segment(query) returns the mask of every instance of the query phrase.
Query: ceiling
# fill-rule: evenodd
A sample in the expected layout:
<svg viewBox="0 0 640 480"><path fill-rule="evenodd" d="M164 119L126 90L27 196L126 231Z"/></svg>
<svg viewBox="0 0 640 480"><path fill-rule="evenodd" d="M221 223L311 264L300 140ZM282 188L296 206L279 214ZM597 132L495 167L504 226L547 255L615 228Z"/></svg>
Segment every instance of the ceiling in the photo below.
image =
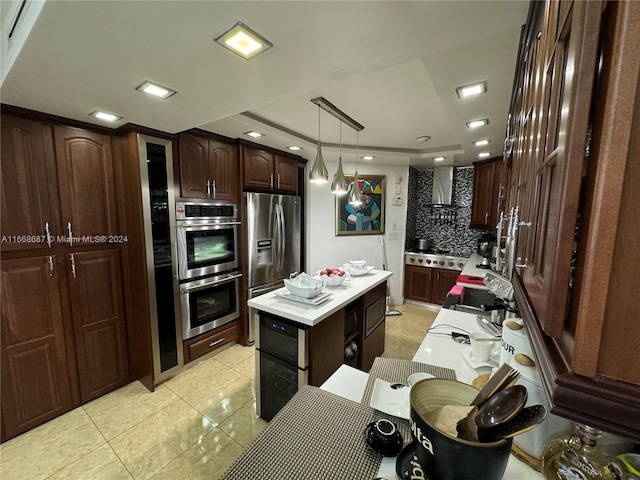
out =
<svg viewBox="0 0 640 480"><path fill-rule="evenodd" d="M198 127L237 139L252 128L267 134L256 142L281 149L293 144L304 147L298 154L311 161L315 157L318 134L318 107L309 100L321 95L366 128L358 135L359 155L375 154L374 162L411 165L421 169L433 167L433 156L445 155L444 164L471 165L480 150L501 156L521 25L526 21L528 1L254 1L46 1L38 13L35 3L27 2L10 42L7 38L20 2L2 1L2 21L3 61L1 102L87 122L101 123L88 115L98 108L124 117L114 128L128 122L171 133ZM211 41L238 19L274 43L274 48L247 61ZM320 135L325 159L337 159L340 121L322 110ZM134 89L147 79L176 90L177 94L165 101L148 97ZM474 98L458 99L454 88L478 81L487 81L487 93ZM347 164L355 160L356 131L342 127L343 157ZM471 132L464 122L488 117L490 124ZM474 147L471 142L487 137L491 142L488 147ZM432 138L426 144L415 140L425 134Z"/></svg>

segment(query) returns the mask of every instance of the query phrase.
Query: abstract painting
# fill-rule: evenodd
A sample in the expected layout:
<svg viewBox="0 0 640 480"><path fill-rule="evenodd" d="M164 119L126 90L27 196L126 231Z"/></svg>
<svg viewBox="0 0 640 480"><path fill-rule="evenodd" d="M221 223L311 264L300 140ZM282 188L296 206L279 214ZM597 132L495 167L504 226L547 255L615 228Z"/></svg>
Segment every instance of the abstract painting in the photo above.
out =
<svg viewBox="0 0 640 480"><path fill-rule="evenodd" d="M358 187L362 193L362 205L352 205L348 203L348 195L336 196L336 236L349 235L384 235L384 216L385 194L384 188L386 180L386 176L378 176L370 175L359 177ZM353 185L354 175L346 175L349 192Z"/></svg>

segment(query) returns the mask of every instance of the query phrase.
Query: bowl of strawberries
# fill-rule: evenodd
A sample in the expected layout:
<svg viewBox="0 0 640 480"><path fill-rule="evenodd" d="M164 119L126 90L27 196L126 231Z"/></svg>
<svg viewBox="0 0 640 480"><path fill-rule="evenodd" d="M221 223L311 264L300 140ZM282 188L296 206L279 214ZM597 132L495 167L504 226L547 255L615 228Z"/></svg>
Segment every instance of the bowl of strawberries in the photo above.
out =
<svg viewBox="0 0 640 480"><path fill-rule="evenodd" d="M333 287L341 285L344 280L349 274L341 268L336 267L334 268L328 267L330 268L325 268L317 272L317 274L323 282L325 286Z"/></svg>

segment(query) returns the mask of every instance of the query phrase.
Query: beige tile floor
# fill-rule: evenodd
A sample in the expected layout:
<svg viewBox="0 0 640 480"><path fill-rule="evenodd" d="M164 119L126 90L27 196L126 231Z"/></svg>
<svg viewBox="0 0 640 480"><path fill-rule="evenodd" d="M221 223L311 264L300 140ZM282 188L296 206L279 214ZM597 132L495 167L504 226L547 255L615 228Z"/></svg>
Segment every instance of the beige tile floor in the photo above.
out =
<svg viewBox="0 0 640 480"><path fill-rule="evenodd" d="M225 351L190 368L159 386L153 394L138 382L134 382L72 411L5 443L0 446L0 480L40 479L91 480L145 479L162 480L185 479L217 479L265 426L266 422L255 415L254 348L235 345ZM411 359L438 311L406 303L393 308L402 312L401 316L387 316L385 357Z"/></svg>

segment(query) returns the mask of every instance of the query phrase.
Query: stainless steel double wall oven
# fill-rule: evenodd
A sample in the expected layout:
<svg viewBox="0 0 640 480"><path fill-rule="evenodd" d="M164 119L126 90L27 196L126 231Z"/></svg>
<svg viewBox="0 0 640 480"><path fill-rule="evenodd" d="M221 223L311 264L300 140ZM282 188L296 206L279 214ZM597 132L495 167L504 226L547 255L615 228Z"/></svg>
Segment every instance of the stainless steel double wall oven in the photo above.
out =
<svg viewBox="0 0 640 480"><path fill-rule="evenodd" d="M188 339L206 332L239 318L240 284L239 280L242 275L238 270L238 229L239 225L237 205L214 203L199 203L177 202L176 207L176 227L178 251L178 271L183 340Z"/></svg>

